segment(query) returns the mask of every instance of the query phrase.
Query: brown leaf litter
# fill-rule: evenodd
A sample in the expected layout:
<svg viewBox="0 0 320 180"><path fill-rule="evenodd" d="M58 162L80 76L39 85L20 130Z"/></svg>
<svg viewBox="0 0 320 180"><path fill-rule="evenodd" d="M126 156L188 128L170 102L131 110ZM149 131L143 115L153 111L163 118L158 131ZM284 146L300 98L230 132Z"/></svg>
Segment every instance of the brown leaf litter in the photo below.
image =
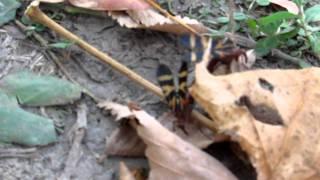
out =
<svg viewBox="0 0 320 180"><path fill-rule="evenodd" d="M257 171L259 180L263 179L288 179L292 180L313 179L320 179L320 144L319 140L320 132L320 110L319 106L320 98L320 68L311 68L299 70L259 70L249 71L222 76L214 76L209 73L206 68L207 61L206 60L196 65L195 76L196 80L191 89L191 94L195 99L209 114L214 121L212 122L219 132L230 135L233 141L238 142L244 151L248 154L253 165Z"/></svg>
<svg viewBox="0 0 320 180"><path fill-rule="evenodd" d="M150 169L149 179L211 179L236 179L236 177L220 163L212 157L179 137L165 128L153 117L141 110L131 110L132 114L124 118L129 119L130 123L136 130L140 138L143 140L147 147L145 153L146 157L148 158L151 170ZM113 114L122 114L123 108L118 108L119 106L114 103L107 103L104 107L112 111ZM130 111L129 109L124 111Z"/></svg>

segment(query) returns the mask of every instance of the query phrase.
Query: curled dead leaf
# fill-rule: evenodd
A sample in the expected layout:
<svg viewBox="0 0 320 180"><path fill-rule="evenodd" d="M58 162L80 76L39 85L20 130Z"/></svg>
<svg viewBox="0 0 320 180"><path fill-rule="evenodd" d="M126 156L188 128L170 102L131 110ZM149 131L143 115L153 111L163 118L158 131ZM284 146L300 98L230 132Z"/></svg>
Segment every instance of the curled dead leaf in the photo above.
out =
<svg viewBox="0 0 320 180"><path fill-rule="evenodd" d="M147 3L143 0L39 0L37 1L48 3L59 3L63 2L68 1L75 6L94 10L113 11L135 10L144 10L150 8L149 4Z"/></svg>
<svg viewBox="0 0 320 180"><path fill-rule="evenodd" d="M135 127L138 134L147 146L145 153L149 161L151 171L149 175L149 179L220 179L236 179L236 177L215 159L204 152L183 140L165 128L151 116L142 110L137 111L131 110L138 123ZM117 105L113 108L113 103L109 103L107 109L111 109L115 112L120 109Z"/></svg>
<svg viewBox="0 0 320 180"><path fill-rule="evenodd" d="M66 1L64 0L39 0L37 1L48 3L60 3Z"/></svg>
<svg viewBox="0 0 320 180"><path fill-rule="evenodd" d="M128 107L115 103L108 101L104 101L106 102L102 102L97 105L98 107L103 108L110 111L112 115L116 116L116 121L120 121L119 120L131 117L133 114Z"/></svg>
<svg viewBox="0 0 320 180"><path fill-rule="evenodd" d="M154 9L151 8L149 4L144 0L69 0L69 2L75 6L88 9L104 11L108 11L108 15L118 22L122 26L128 28L150 29L153 30L167 32L171 33L180 34L190 33L190 31L180 24L183 23L190 27L198 33L207 33L208 29L202 24L196 20L185 17L176 16L177 21L174 21L169 18L164 16ZM40 0L41 2L54 3L64 2L64 0Z"/></svg>
<svg viewBox="0 0 320 180"><path fill-rule="evenodd" d="M242 148L249 156L258 173L258 179L291 179L295 180L312 179L320 179L320 142L318 141L320 134L320 110L319 106L320 98L320 68L312 68L300 70L260 70L250 71L221 76L214 76L209 73L206 68L206 62L204 61L196 65L195 82L191 89L191 94L195 99L209 114L216 121L213 121L215 127L221 132L230 135L233 141L238 142ZM275 111L285 125L275 125L267 124L252 112L248 106L242 106L239 102L243 96L248 97L253 105L263 105L267 108L259 113L271 121L277 121L274 115Z"/></svg>
<svg viewBox="0 0 320 180"><path fill-rule="evenodd" d="M107 137L106 148L104 154L100 157L99 161L102 162L106 158L111 155L122 156L144 156L144 152L146 148L146 146L140 138L134 128L133 128L127 124L123 124L113 132L110 136L111 137ZM210 130L200 126L200 125L193 123L188 123L186 126L186 130L190 133L185 135L185 132L178 128L174 128L174 123L177 118L170 113L164 113L160 118L159 116L159 121L163 126L172 131L174 130L175 133L184 140L194 145L199 148L206 148L216 140L216 138ZM132 116L131 112L129 112L130 108L115 103L109 102L104 102L99 104L99 107L104 108L107 110L111 110L114 115L118 115L116 121L120 120L119 117L126 118ZM109 107L113 107L112 109Z"/></svg>
<svg viewBox="0 0 320 180"><path fill-rule="evenodd" d="M227 57L230 52L226 52L226 58L232 58L227 60L231 62L219 62L219 59L213 59L210 61L216 61L216 64L214 68L210 67L211 68L210 73L212 70L212 74L217 75L223 75L237 72L241 72L246 71L251 69L254 64L256 60L256 56L254 50L251 50L253 49L245 51L243 49L244 54L239 54L238 56L232 57Z"/></svg>
<svg viewBox="0 0 320 180"><path fill-rule="evenodd" d="M124 10L144 10L150 7L149 6L144 0L69 0L72 4L79 7L97 10L117 11Z"/></svg>
<svg viewBox="0 0 320 180"><path fill-rule="evenodd" d="M119 171L119 180L135 180L135 178L133 174L131 173L129 169L124 162L120 162L119 167L120 171L119 169L120 173Z"/></svg>
<svg viewBox="0 0 320 180"><path fill-rule="evenodd" d="M108 14L122 26L129 28L137 28L148 29L179 34L191 33L184 27L180 24L160 14L156 11L152 9L147 9L143 11L130 10L126 11L109 11ZM183 17L177 16L176 18L191 27L199 33L207 33L208 31L206 27L202 24L196 20L187 17Z"/></svg>

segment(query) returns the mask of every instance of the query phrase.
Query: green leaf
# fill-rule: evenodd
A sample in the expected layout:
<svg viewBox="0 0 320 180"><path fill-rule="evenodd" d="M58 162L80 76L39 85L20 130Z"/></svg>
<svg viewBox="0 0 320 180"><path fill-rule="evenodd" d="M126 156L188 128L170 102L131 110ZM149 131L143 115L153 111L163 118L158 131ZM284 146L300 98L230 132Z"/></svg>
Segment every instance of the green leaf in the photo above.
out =
<svg viewBox="0 0 320 180"><path fill-rule="evenodd" d="M276 22L272 23L271 23L267 25L259 25L259 29L264 33L270 36L274 35L277 31L278 30L281 23L281 22L278 23Z"/></svg>
<svg viewBox="0 0 320 180"><path fill-rule="evenodd" d="M248 18L247 15L243 14L245 13L239 12L235 12L234 14L234 18L236 21L240 21L245 20ZM219 17L215 20L219 23L223 23L224 24L229 22L229 18L227 17Z"/></svg>
<svg viewBox="0 0 320 180"><path fill-rule="evenodd" d="M248 27L251 33L255 36L259 35L258 34L258 26L256 20L252 19L248 19L247 22Z"/></svg>
<svg viewBox="0 0 320 180"><path fill-rule="evenodd" d="M234 19L238 21L246 20L248 17L248 16L241 12L235 12L234 15Z"/></svg>
<svg viewBox="0 0 320 180"><path fill-rule="evenodd" d="M263 17L259 19L258 18L258 23L261 25L268 25L268 24L280 21L296 18L297 16L289 12L285 11L279 11L281 12L277 12L265 17Z"/></svg>
<svg viewBox="0 0 320 180"><path fill-rule="evenodd" d="M13 96L9 96L0 90L0 107L2 104L2 106L4 105L8 107L18 107L18 103L16 98Z"/></svg>
<svg viewBox="0 0 320 180"><path fill-rule="evenodd" d="M45 30L46 27L44 25L37 23L36 23L32 21L26 16L22 16L21 21L23 24L27 26L27 33L31 31L41 32Z"/></svg>
<svg viewBox="0 0 320 180"><path fill-rule="evenodd" d="M308 22L313 22L320 21L320 4L314 6L310 8L308 8L305 12L305 21Z"/></svg>
<svg viewBox="0 0 320 180"><path fill-rule="evenodd" d="M289 39L286 44L286 45L290 47L295 46L299 43L297 41L293 39Z"/></svg>
<svg viewBox="0 0 320 180"><path fill-rule="evenodd" d="M269 36L274 35L284 20L288 20L294 18L298 17L297 16L293 14L286 11L281 11L268 16L264 17L261 18L257 21L260 28L262 32L263 32L269 35Z"/></svg>
<svg viewBox="0 0 320 180"><path fill-rule="evenodd" d="M74 44L73 42L67 41L60 41L62 42L53 43L48 45L48 46L53 48L64 49L68 48Z"/></svg>
<svg viewBox="0 0 320 180"><path fill-rule="evenodd" d="M34 74L30 72L19 72L6 76L0 83L0 88L7 93L17 97L20 104L32 106L60 105L68 103L80 98L81 93L82 89L77 85L75 85L65 80L59 79L55 77L51 76L39 76Z"/></svg>
<svg viewBox="0 0 320 180"><path fill-rule="evenodd" d="M14 0L1 0L0 3L0 26L1 26L6 23L14 19L16 15L16 11L20 6L21 5L18 1Z"/></svg>
<svg viewBox="0 0 320 180"><path fill-rule="evenodd" d="M270 2L269 0L258 0L256 1L258 5L263 6L267 6L271 3Z"/></svg>
<svg viewBox="0 0 320 180"><path fill-rule="evenodd" d="M320 37L318 36L313 35L312 38L313 36L311 44L313 52L317 54L318 57L320 57Z"/></svg>
<svg viewBox="0 0 320 180"><path fill-rule="evenodd" d="M229 22L229 18L227 17L219 17L215 20L219 23L228 23Z"/></svg>
<svg viewBox="0 0 320 180"><path fill-rule="evenodd" d="M56 141L57 139L53 121L51 120L25 111L19 107L14 97L11 97L0 91L0 141L8 143L15 143L23 145L27 145L31 146L36 145L46 145Z"/></svg>
<svg viewBox="0 0 320 180"><path fill-rule="evenodd" d="M283 33L282 33L276 36L282 41L286 41L291 38L297 35L299 30L299 28L294 28L296 29L293 29L290 31Z"/></svg>
<svg viewBox="0 0 320 180"><path fill-rule="evenodd" d="M275 36L270 36L272 37L268 37L258 40L257 43L255 50L256 51L258 55L263 56L267 55L270 51L272 48L276 48L279 44L279 39Z"/></svg>

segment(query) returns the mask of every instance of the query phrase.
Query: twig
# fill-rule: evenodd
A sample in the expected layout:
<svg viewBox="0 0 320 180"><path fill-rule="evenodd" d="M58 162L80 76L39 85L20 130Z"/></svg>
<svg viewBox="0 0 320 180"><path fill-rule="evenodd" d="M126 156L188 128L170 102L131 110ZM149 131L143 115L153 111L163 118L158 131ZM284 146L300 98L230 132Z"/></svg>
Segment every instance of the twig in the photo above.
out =
<svg viewBox="0 0 320 180"><path fill-rule="evenodd" d="M63 172L58 179L61 180L67 180L71 178L73 170L74 169L76 168L79 161L83 153L81 147L81 143L85 134L87 126L87 108L85 104L81 104L78 106L77 113L77 121L76 123L77 127L74 131L74 138L73 143L68 155L67 159L65 163L65 167Z"/></svg>
<svg viewBox="0 0 320 180"><path fill-rule="evenodd" d="M308 67L312 67L312 65L308 63L307 62L295 57L293 57L277 49L272 49L271 51L272 55L278 58L286 60L305 68Z"/></svg>
<svg viewBox="0 0 320 180"><path fill-rule="evenodd" d="M278 49L272 49L271 52L271 54L275 57L285 60L305 68L307 67L311 67L313 66L305 61L304 61L299 58L293 57L285 53ZM256 44L257 43L253 40L243 36L237 34L225 33L225 35L235 40L236 43L242 46L249 48L255 48Z"/></svg>
<svg viewBox="0 0 320 180"><path fill-rule="evenodd" d="M5 75L9 74L8 73L12 68L12 63L10 60L7 65L6 65L4 70L0 73L0 79L2 79Z"/></svg>
<svg viewBox="0 0 320 180"><path fill-rule="evenodd" d="M84 89L85 93L87 94L93 99L97 102L99 102L99 98L98 98L92 93L89 90L82 86L71 77L71 76L60 61L61 61L60 58L57 57L55 53L51 51L48 47L48 43L49 44L47 40L43 38L42 37L41 35L35 32L31 32L31 34L40 44L42 46L46 49L44 55L48 58L52 59L61 70L62 72L67 78L69 80L75 84L79 85L80 86ZM15 20L15 24L23 31L27 31L27 28L24 24L17 20Z"/></svg>
<svg viewBox="0 0 320 180"><path fill-rule="evenodd" d="M14 148L10 148L6 149L0 149L0 158L30 158L34 156L34 153L38 150L35 148L20 149Z"/></svg>
<svg viewBox="0 0 320 180"><path fill-rule="evenodd" d="M236 22L235 23L234 15L235 5L233 0L229 0L227 1L228 3L228 10L229 22L229 26L228 24L229 32L231 32L233 34L234 34Z"/></svg>
<svg viewBox="0 0 320 180"><path fill-rule="evenodd" d="M75 35L58 24L51 19L40 10L38 6L40 2L35 1L30 4L25 13L32 20L36 22L46 26L52 30L59 34L65 38L73 42L90 54L94 56L105 63L109 64L113 68L148 90L160 97L163 97L163 94L160 88L142 77L128 68L123 65L108 55L102 52ZM213 127L209 125L213 121L196 111L193 111L192 114L195 119L199 120L202 124L206 125L210 128ZM214 127L213 129L215 131Z"/></svg>

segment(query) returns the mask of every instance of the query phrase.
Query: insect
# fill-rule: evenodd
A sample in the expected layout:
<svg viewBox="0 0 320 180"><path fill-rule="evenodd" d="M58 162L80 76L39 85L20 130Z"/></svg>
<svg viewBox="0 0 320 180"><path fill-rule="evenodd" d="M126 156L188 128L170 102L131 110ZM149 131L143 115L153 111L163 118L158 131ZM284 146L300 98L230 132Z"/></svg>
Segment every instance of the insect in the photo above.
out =
<svg viewBox="0 0 320 180"><path fill-rule="evenodd" d="M230 68L232 62L237 61L243 60L246 62L248 59L247 55L245 50L237 47L234 44L231 40L226 38L227 39L223 39L212 41L211 58L207 66L207 70L208 69L210 73L213 73L221 64L226 65ZM203 55L204 48L205 48L208 42L208 39L204 36L201 37L192 35L185 35L180 37L180 41L183 47L189 49L190 53L187 57L187 59L189 59L193 62L197 62L201 60Z"/></svg>
<svg viewBox="0 0 320 180"><path fill-rule="evenodd" d="M177 126L186 132L184 128L184 123L190 121L192 108L193 104L193 99L188 92L188 87L187 83L188 75L188 64L186 61L182 61L182 63L178 73L177 85L175 85L175 80L172 72L169 67L163 64L160 64L157 70L157 74L158 82L163 92L165 98L169 106L174 114L177 118Z"/></svg>
<svg viewBox="0 0 320 180"><path fill-rule="evenodd" d="M172 72L169 67L163 64L160 64L157 70L157 74L158 82L163 92L165 98L169 106L174 114L177 118L177 126L183 130L187 134L184 127L185 123L191 121L191 114L194 102L193 98L188 92L187 80L188 78L188 64L186 61L182 61L181 66L178 72L178 77L176 80ZM230 42L221 40L219 41L214 41L212 45L212 53L211 51L212 58L207 66L208 70L212 73L219 64L230 64L233 60L237 60L238 57L244 54L245 56L245 51L239 48L235 48ZM193 62L200 60L205 46L206 40L204 37L196 37L191 35L182 37L182 45L191 51L189 59ZM175 85L175 81L177 82Z"/></svg>

